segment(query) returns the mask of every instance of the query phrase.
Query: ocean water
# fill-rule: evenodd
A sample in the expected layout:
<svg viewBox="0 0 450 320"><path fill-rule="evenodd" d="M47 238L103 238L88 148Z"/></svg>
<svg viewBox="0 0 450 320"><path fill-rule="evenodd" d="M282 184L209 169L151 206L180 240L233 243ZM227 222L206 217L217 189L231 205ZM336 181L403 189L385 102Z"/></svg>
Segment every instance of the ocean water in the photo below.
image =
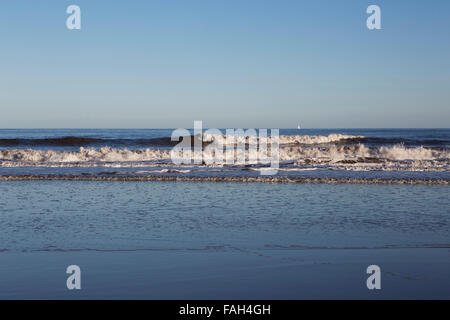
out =
<svg viewBox="0 0 450 320"><path fill-rule="evenodd" d="M294 156L296 160L283 160L275 180L261 180L256 166L175 165L160 155L174 147L167 140L173 130L0 130L0 298L5 299L282 299L416 299L450 299L450 208L448 158L450 130L401 130L281 130L280 158ZM66 267L77 264L82 269L82 290L67 290ZM367 290L368 265L380 265L382 290Z"/></svg>
<svg viewBox="0 0 450 320"><path fill-rule="evenodd" d="M212 156L204 152L199 165L195 163L174 164L171 151L177 143L170 140L173 129L121 130L0 130L0 179L60 179L69 179L136 180L173 179L196 180L234 180L246 181L258 178L262 180L261 175L270 164L263 162L260 153L251 158L248 148L243 150L245 161L228 164L207 162ZM396 182L448 184L450 177L450 129L281 129L279 140L279 168L276 175L269 181L308 181L318 179L322 182L359 182L382 183ZM222 140L235 136L205 135L202 140L206 143L215 143L223 150L232 140Z"/></svg>

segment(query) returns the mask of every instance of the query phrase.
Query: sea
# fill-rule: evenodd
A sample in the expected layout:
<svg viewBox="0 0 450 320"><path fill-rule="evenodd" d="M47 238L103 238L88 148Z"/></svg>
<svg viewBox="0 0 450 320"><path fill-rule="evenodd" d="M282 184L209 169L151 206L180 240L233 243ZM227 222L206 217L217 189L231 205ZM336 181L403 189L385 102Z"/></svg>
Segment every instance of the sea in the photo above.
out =
<svg viewBox="0 0 450 320"><path fill-rule="evenodd" d="M450 299L450 129L279 129L278 168L272 175L264 174L270 165L266 162L231 163L174 163L171 152L178 143L171 140L174 129L0 129L0 299ZM381 289L370 289L367 284L368 267L374 265L381 269ZM67 268L74 265L81 269L81 289L69 290ZM220 134L208 136L206 144L221 140ZM190 140L197 138L191 128ZM223 137L230 138L223 128Z"/></svg>

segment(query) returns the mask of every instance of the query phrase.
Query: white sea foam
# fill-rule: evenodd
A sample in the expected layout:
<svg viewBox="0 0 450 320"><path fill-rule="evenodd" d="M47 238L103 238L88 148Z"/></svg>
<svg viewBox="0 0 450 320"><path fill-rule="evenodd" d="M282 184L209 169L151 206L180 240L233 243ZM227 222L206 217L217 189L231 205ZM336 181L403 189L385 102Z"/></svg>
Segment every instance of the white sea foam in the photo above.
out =
<svg viewBox="0 0 450 320"><path fill-rule="evenodd" d="M363 158L371 158L381 160L392 160L396 161L409 160L450 160L450 152L447 150L438 150L421 147L408 148L401 145L395 145L389 147L385 146L378 148L370 148L362 144L358 144L347 146L333 146L325 148L317 147L304 148L300 147L288 147L280 149L280 160L304 160L306 159L319 162L323 161L330 162L337 162L345 160L355 160Z"/></svg>
<svg viewBox="0 0 450 320"><path fill-rule="evenodd" d="M134 173L141 174L158 173L188 173L192 170L172 169L161 169L159 170L143 170L137 171Z"/></svg>
<svg viewBox="0 0 450 320"><path fill-rule="evenodd" d="M362 136L358 136L339 134L329 134L328 136L316 135L307 135L287 136L285 135L279 136L279 145L287 145L296 144L305 145L322 144L333 143L346 140L351 140L365 138ZM214 141L218 144L235 143L236 135L229 135L223 134L221 135L205 133L203 135L203 140L206 142L210 142ZM271 139L270 134L267 138L267 143L271 143ZM248 136L245 141L247 142L249 141Z"/></svg>
<svg viewBox="0 0 450 320"><path fill-rule="evenodd" d="M408 148L402 145L375 147L370 148L362 144L354 144L352 145L341 145L321 146L317 145L301 146L285 146L279 148L279 156L283 166L298 168L305 170L309 168L321 168L361 170L403 170L426 171L444 171L450 169L450 153L448 149L433 149L421 147ZM121 167L153 166L157 162L163 161L170 167L170 150L160 149L145 149L133 150L104 147L100 149L86 148L81 148L77 151L33 150L29 149L5 150L0 150L0 167L15 167L26 166L49 167L88 167L92 166ZM210 153L205 152L204 158L211 157ZM212 163L212 167L221 167L222 165ZM248 162L248 152L245 158Z"/></svg>
<svg viewBox="0 0 450 320"><path fill-rule="evenodd" d="M86 148L81 147L79 151L57 151L51 150L47 151L41 150L22 149L18 150L4 150L0 151L0 160L35 162L63 163L78 162L116 162L139 161L151 161L171 158L168 150L151 149L139 150L133 150L104 147L100 149Z"/></svg>

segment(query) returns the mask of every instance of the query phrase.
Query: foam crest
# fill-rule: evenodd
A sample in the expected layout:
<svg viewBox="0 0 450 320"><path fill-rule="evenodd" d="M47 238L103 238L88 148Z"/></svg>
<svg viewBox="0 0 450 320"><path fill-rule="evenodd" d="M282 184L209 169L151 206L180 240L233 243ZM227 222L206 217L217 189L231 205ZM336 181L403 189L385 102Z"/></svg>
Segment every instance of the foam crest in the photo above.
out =
<svg viewBox="0 0 450 320"><path fill-rule="evenodd" d="M397 168L401 170L412 168L419 170L448 170L450 166L450 154L449 149L433 149L422 147L411 148L400 145L376 147L368 147L363 144L354 144L350 145L337 145L319 146L315 145L303 146L285 146L279 148L279 158L281 162L293 163L289 166L312 167L319 167L324 165L345 168L370 170L382 167ZM29 149L7 150L0 150L0 166L5 167L32 166L47 167L58 166L64 167L77 166L103 166L107 164L113 164L117 166L138 166L142 164L147 165L152 162L162 161L171 164L172 151L164 149L142 149L134 150L105 147L98 149L80 147L79 151L33 150ZM256 151L250 155L249 150L242 150L244 154L246 163L235 162L240 166L247 163L251 160L252 164L267 164L267 155L263 156ZM215 159L212 152L203 152L203 162L220 166L220 162L207 160ZM188 150L185 154L193 160L194 152ZM235 150L232 154L236 160L239 152Z"/></svg>
<svg viewBox="0 0 450 320"><path fill-rule="evenodd" d="M6 160L11 161L43 162L56 163L60 162L64 163L73 162L116 162L139 161L151 161L155 160L168 159L170 155L168 150L151 149L137 150L120 149L105 147L99 149L85 148L81 147L79 151L55 151L51 150L47 151L41 150L22 149L18 150L4 150L0 151L0 159L4 161Z"/></svg>
<svg viewBox="0 0 450 320"><path fill-rule="evenodd" d="M434 160L450 161L450 152L445 149L439 150L426 148L422 147L408 148L402 145L397 145L388 147L384 146L379 148L370 148L362 144L356 144L347 146L333 146L325 148L321 147L312 147L308 148L296 147L288 147L280 149L280 160L301 160L308 159L314 161L318 161L337 162L347 160L357 160L362 158L382 161L386 160L397 161Z"/></svg>
<svg viewBox="0 0 450 320"><path fill-rule="evenodd" d="M287 136L285 135L279 136L279 144L282 145L297 145L295 144L303 145L326 144L349 140L355 140L365 138L362 136L358 136L339 134L335 133L327 136L315 135L307 135ZM237 135L233 135L221 134L223 135L204 133L203 136L203 140L206 142L215 142L220 145L220 144L233 143L236 139ZM267 143L271 143L272 141L270 134L267 138ZM250 139L246 136L246 142L248 143Z"/></svg>

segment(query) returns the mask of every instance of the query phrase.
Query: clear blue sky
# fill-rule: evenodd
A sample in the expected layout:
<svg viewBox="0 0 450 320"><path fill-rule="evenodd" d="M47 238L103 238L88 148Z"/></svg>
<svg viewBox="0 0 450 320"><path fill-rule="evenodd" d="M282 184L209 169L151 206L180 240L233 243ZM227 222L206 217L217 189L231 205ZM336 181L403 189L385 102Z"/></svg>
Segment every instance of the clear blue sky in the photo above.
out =
<svg viewBox="0 0 450 320"><path fill-rule="evenodd" d="M0 128L131 128L192 127L194 120L203 120L205 127L295 127L300 123L309 128L334 127L450 127L450 0L394 0L390 1L372 0L270 0L160 0L156 1L46 0L2 0L0 6ZM72 4L80 5L82 13L82 31L66 30L66 7ZM366 8L371 4L380 5L382 13L382 30L369 31L366 27Z"/></svg>

